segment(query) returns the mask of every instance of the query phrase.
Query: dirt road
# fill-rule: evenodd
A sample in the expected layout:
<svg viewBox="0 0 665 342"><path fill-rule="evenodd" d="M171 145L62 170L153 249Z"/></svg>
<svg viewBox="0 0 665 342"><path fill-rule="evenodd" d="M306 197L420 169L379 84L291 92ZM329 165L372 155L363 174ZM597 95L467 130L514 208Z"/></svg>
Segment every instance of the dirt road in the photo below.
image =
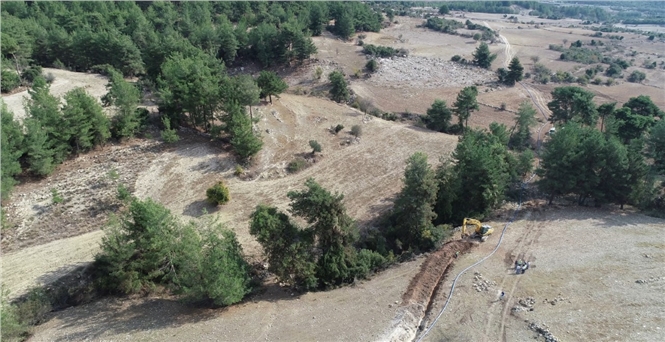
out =
<svg viewBox="0 0 665 342"><path fill-rule="evenodd" d="M665 221L641 215L615 211L571 207L540 212L525 212L523 217L511 225L497 254L467 274L463 275L447 310L426 340L523 341L532 340L537 334L527 326L530 321L547 327L560 340L590 341L612 341L616 340L649 341L658 340L665 328L663 309L665 302L661 294L665 287L665 271L662 267L665 257L665 245L660 238ZM463 256L450 272L455 274L488 253L495 246L491 237L487 243ZM513 264L518 257L530 261L532 268L523 275L514 275ZM503 300L498 297L502 290L506 294ZM443 287L449 288L451 282L447 281Z"/></svg>

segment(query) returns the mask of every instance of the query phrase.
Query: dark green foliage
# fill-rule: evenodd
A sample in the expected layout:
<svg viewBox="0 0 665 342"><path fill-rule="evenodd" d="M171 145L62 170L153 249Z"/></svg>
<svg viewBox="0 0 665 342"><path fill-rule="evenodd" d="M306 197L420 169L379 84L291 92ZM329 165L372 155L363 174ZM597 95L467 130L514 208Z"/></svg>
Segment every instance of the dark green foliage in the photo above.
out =
<svg viewBox="0 0 665 342"><path fill-rule="evenodd" d="M478 66L482 68L489 69L492 63L497 55L490 53L489 48L487 44L483 42L475 51L473 54L474 59L473 60L473 64Z"/></svg>
<svg viewBox="0 0 665 342"><path fill-rule="evenodd" d="M424 26L433 30L442 32L447 33L456 34L456 29L464 27L464 25L458 21L454 20L448 20L440 18L434 17L429 17L425 23Z"/></svg>
<svg viewBox="0 0 665 342"><path fill-rule="evenodd" d="M651 129L647 142L647 146L649 155L654 161L654 165L661 173L665 173L665 120L660 119Z"/></svg>
<svg viewBox="0 0 665 342"><path fill-rule="evenodd" d="M245 161L249 159L261 150L263 143L261 139L253 132L253 125L249 117L244 110L236 101L232 101L227 106L226 110L227 114L225 117L227 123L226 128L231 137L231 144L235 152L241 159Z"/></svg>
<svg viewBox="0 0 665 342"><path fill-rule="evenodd" d="M347 11L343 11L336 19L333 32L338 36L345 40L349 40L354 33L355 33L355 29L353 21L353 16Z"/></svg>
<svg viewBox="0 0 665 342"><path fill-rule="evenodd" d="M474 130L468 129L462 136L453 155L456 164L453 165L449 162L443 162L437 171L437 178L439 182L436 210L438 217L437 221L442 223L451 222L458 224L465 217L483 217L492 209L501 204L510 181L515 180L516 174L515 167L517 163L508 152L504 144L499 136L485 131Z"/></svg>
<svg viewBox="0 0 665 342"><path fill-rule="evenodd" d="M305 159L301 157L298 157L293 160L287 165L287 171L290 173L295 173L307 167L308 163Z"/></svg>
<svg viewBox="0 0 665 342"><path fill-rule="evenodd" d="M395 203L389 217L389 225L386 235L387 239L400 251L414 250L423 251L433 248L442 236L436 234L432 220L437 216L433 209L436 200L437 190L437 185L434 172L427 162L427 155L421 152L417 152L408 159L404 177L404 185L401 191L397 196Z"/></svg>
<svg viewBox="0 0 665 342"><path fill-rule="evenodd" d="M599 63L603 61L603 57L601 53L597 50L587 48L571 46L569 49L564 49L561 47L562 54L560 55L560 59L566 61L571 61L580 63L587 64Z"/></svg>
<svg viewBox="0 0 665 342"><path fill-rule="evenodd" d="M349 92L347 87L347 83L342 73L338 71L334 71L329 74L329 79L332 85L330 92L331 97L334 101L339 102L347 102L349 99Z"/></svg>
<svg viewBox="0 0 665 342"><path fill-rule="evenodd" d="M278 76L274 72L268 71L261 71L261 72L257 80L257 84L260 89L260 96L264 98L268 97L272 105L272 95L279 97L278 95L285 91L288 87L285 81Z"/></svg>
<svg viewBox="0 0 665 342"><path fill-rule="evenodd" d="M43 70L41 66L34 66L34 65L27 68L22 72L21 77L23 80L29 83L32 83L37 77L42 76L42 70Z"/></svg>
<svg viewBox="0 0 665 342"><path fill-rule="evenodd" d="M369 72L373 73L377 71L379 67L378 63L375 59L371 59L366 63L365 67Z"/></svg>
<svg viewBox="0 0 665 342"><path fill-rule="evenodd" d="M77 88L64 95L65 104L62 109L63 119L66 123L67 134L70 138L69 139L70 146L76 154L87 151L97 145L104 144L111 135L110 130L110 123L101 106L96 99L87 94L83 88Z"/></svg>
<svg viewBox="0 0 665 342"><path fill-rule="evenodd" d="M192 228L186 227L183 232L182 245L188 248L177 258L176 263L181 271L181 276L174 281L178 287L177 292L183 295L190 301L196 301L207 300L218 306L227 306L239 302L251 291L250 282L250 266L244 259L241 245L238 241L234 232L224 229L219 224L203 232L201 237L197 236Z"/></svg>
<svg viewBox="0 0 665 342"><path fill-rule="evenodd" d="M109 70L109 82L106 87L109 92L102 97L102 101L105 106L115 106L117 110L112 123L112 131L114 136L119 139L133 137L138 131L140 127L140 121L136 110L141 96L138 88L124 80L121 74L113 70Z"/></svg>
<svg viewBox="0 0 665 342"><path fill-rule="evenodd" d="M497 138L498 142L500 142L502 145L507 146L509 142L510 138L510 134L506 125L497 123L496 122L492 122L489 126L490 133L495 137Z"/></svg>
<svg viewBox="0 0 665 342"><path fill-rule="evenodd" d="M281 281L293 286L299 286L309 289L317 287L316 269L315 256L311 251L313 244L312 235L301 229L294 223L290 219L286 214L279 212L277 208L259 205L251 216L250 232L262 246L269 263L269 270L276 275Z"/></svg>
<svg viewBox="0 0 665 342"><path fill-rule="evenodd" d="M453 112L458 116L459 122L460 127L468 127L468 120L472 112L479 109L479 106L476 99L478 92L477 88L474 86L470 86L462 89L458 95L456 101L453 106Z"/></svg>
<svg viewBox="0 0 665 342"><path fill-rule="evenodd" d="M323 151L322 150L322 148L320 144L315 140L310 140L309 142L309 146L313 149L312 154Z"/></svg>
<svg viewBox="0 0 665 342"><path fill-rule="evenodd" d="M398 56L403 57L409 54L405 49L396 49L391 47L385 46L380 46L369 44L363 44L363 53L374 57L389 58L389 57Z"/></svg>
<svg viewBox="0 0 665 342"><path fill-rule="evenodd" d="M159 90L158 92L160 109L168 115L172 124L177 124L182 120L188 120L192 126L205 128L206 132L211 128L215 113L221 106L223 90L227 88L228 80L225 76L224 65L219 61L209 56L201 55L190 57L185 57L181 54L175 53L162 64L162 72L157 82Z"/></svg>
<svg viewBox="0 0 665 342"><path fill-rule="evenodd" d="M641 95L637 97L630 98L628 102L624 103L623 107L630 108L632 112L638 115L652 117L658 117L664 120L665 116L665 112L653 103L650 97L645 95Z"/></svg>
<svg viewBox="0 0 665 342"><path fill-rule="evenodd" d="M2 306L2 310L0 310L0 324L2 328L0 331L0 338L4 341L23 341L29 337L30 331L28 324L22 318L19 312L19 307L8 302L4 293L3 292L0 305Z"/></svg>
<svg viewBox="0 0 665 342"><path fill-rule="evenodd" d="M451 61L455 62L459 62L462 59L460 55L454 55L451 59Z"/></svg>
<svg viewBox="0 0 665 342"><path fill-rule="evenodd" d="M447 5L443 4L439 9L438 13L444 15L449 14L449 9Z"/></svg>
<svg viewBox="0 0 665 342"><path fill-rule="evenodd" d="M353 279L353 273L355 250L351 247L357 240L358 236L357 227L351 218L346 214L346 210L342 202L344 196L330 193L310 178L305 183L307 189L299 192L291 191L287 195L291 200L291 213L302 218L310 225L307 229L316 237L317 246L320 251L316 273L321 283L326 286L347 282Z"/></svg>
<svg viewBox="0 0 665 342"><path fill-rule="evenodd" d="M1 199L7 199L13 187L17 182L13 177L21 172L21 167L19 160L23 154L24 144L23 128L21 127L20 123L13 119L13 114L8 110L4 101L0 101L1 111L1 139L0 143L1 153L0 158L2 162L0 163L1 173L0 177L1 183Z"/></svg>
<svg viewBox="0 0 665 342"><path fill-rule="evenodd" d="M516 57L511 60L508 69L508 71L503 80L504 83L511 86L523 79L523 68L520 63L518 58Z"/></svg>
<svg viewBox="0 0 665 342"><path fill-rule="evenodd" d="M613 63L606 69L605 74L606 76L615 78L621 76L623 70L621 66L619 64Z"/></svg>
<svg viewBox="0 0 665 342"><path fill-rule="evenodd" d="M515 128L510 138L510 143L511 147L517 150L522 151L530 145L531 135L531 129L536 123L536 111L529 101L525 101L520 104L515 124Z"/></svg>
<svg viewBox="0 0 665 342"><path fill-rule="evenodd" d="M207 189L206 193L206 197L209 203L216 205L221 205L225 204L230 200L230 196L229 191L225 184L221 180L211 187Z"/></svg>
<svg viewBox="0 0 665 342"><path fill-rule="evenodd" d="M335 134L337 134L344 129L344 126L340 124L336 125L338 126L335 126L334 130Z"/></svg>
<svg viewBox="0 0 665 342"><path fill-rule="evenodd" d="M447 106L445 101L437 99L427 111L426 117L424 118L426 123L427 128L440 132L448 132L450 127L450 123L452 116L452 112Z"/></svg>
<svg viewBox="0 0 665 342"><path fill-rule="evenodd" d="M528 148L518 155L517 159L517 163L515 169L516 174L523 178L529 173L532 172L534 167L533 162L535 158L535 155L533 151Z"/></svg>
<svg viewBox="0 0 665 342"><path fill-rule="evenodd" d="M102 240L101 251L95 258L95 267L97 274L97 287L104 292L130 294L152 289L157 285L171 283L176 273L176 259L179 253L178 239L181 229L178 219L172 215L168 209L150 199L143 201L134 199L130 205L129 212L120 217L118 221L109 226L107 234Z"/></svg>
<svg viewBox="0 0 665 342"><path fill-rule="evenodd" d="M551 123L566 123L570 121L574 121L582 123L588 126L594 126L598 118L598 113L595 105L593 101L594 94L579 87L573 86L555 88L552 94L553 100L547 104L548 108L552 111L552 115L550 119Z"/></svg>
<svg viewBox="0 0 665 342"><path fill-rule="evenodd" d="M143 201L134 199L130 205L129 210L110 226L107 234L102 241L102 250L95 258L95 280L97 288L103 292L127 294L150 291L159 286L167 287L193 301L208 300L217 305L229 305L240 301L249 291L249 267L242 257L242 250L233 233L223 229L218 225L204 227L201 236L197 231L197 227L192 223L184 225L167 209L150 199Z"/></svg>
<svg viewBox="0 0 665 342"><path fill-rule="evenodd" d="M162 123L164 127L164 128L160 133L161 137L164 142L169 144L177 142L180 139L176 131L176 130L171 128L170 120L167 119L169 118L163 117L162 119Z"/></svg>
<svg viewBox="0 0 665 342"><path fill-rule="evenodd" d="M541 179L538 184L542 190L549 194L550 203L556 196L575 194L579 205L584 205L589 198L593 198L596 205L612 202L622 205L629 202L633 195L634 190L640 189L646 175L646 165L644 159L641 155L642 143L637 140L628 147L622 144L614 137L610 135L603 138L602 133L591 127L581 127L575 123L569 123L556 133L550 141L545 144L540 167L537 171Z"/></svg>
<svg viewBox="0 0 665 342"><path fill-rule="evenodd" d="M14 71L2 69L0 82L1 84L1 91L4 93L8 93L20 86L20 77Z"/></svg>
<svg viewBox="0 0 665 342"><path fill-rule="evenodd" d="M233 77L232 81L232 85L234 90L232 94L232 98L238 101L240 105L245 106L249 106L250 110L250 117L252 112L251 107L259 103L260 93L261 95L261 90L254 79L249 75L242 74L237 76Z"/></svg>

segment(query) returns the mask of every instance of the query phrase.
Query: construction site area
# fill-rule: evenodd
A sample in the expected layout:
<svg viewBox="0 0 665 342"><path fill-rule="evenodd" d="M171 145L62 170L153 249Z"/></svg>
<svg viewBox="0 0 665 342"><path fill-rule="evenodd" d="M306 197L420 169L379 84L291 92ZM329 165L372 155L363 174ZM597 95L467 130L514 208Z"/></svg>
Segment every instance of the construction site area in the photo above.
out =
<svg viewBox="0 0 665 342"><path fill-rule="evenodd" d="M468 127L487 129L492 122L513 126L520 102L529 101L537 111L536 124L531 133L536 147L549 138L551 112L547 106L556 83L543 84L525 80L511 87L497 84L495 72L451 62L453 55L471 56L478 43L471 38L437 32L422 27L423 18L396 16L396 24L366 35L365 42L410 50L409 57L379 59L380 71L371 77L351 79L348 89L378 110L402 115L406 120L387 120L317 95L328 81L312 77L319 67L325 75L337 69L351 75L367 63L360 46L326 33L312 38L318 50L312 60L284 77L290 90L254 107L255 129L262 134L263 146L245 177L237 176L236 160L228 147L191 128L179 128L179 142L167 145L155 139L137 138L107 145L66 161L47 178L22 180L2 206L10 227L2 231L2 286L13 300L35 286L48 287L62 278L82 275L99 251L107 222L120 207L115 190L124 183L135 197L158 201L185 223L213 217L235 233L245 255L252 265L267 264L261 245L250 232L251 215L259 203L289 209L288 191L299 190L310 176L329 191L343 194L348 214L364 230L389 211L403 184L406 161L417 150L426 154L431 165L451 155L460 141L458 136L429 130L406 119L410 114L423 115L437 98L452 104L463 87L477 85L479 109L468 119ZM484 220L460 221L441 248L397 262L365 279L324 291L299 292L283 284L265 268L262 288L235 305L215 309L191 306L166 293L124 297L108 296L91 302L48 313L47 318L33 328L29 341L200 341L514 341L660 341L665 335L665 219L650 216L629 205L582 206L563 196L549 204L546 196L535 188L535 173L526 176L519 200L506 200ZM497 55L492 67L507 67L513 57L519 57L526 68L531 67L530 56L550 67L576 72L575 63L564 63L547 47L552 41L588 39L592 31L567 27L581 20L547 21L539 25L518 23L538 18L522 15L513 23L500 14L453 13L454 20L472 20L498 32L498 40L488 48ZM665 71L648 69L647 81L639 84L620 81L617 86L587 85L598 103L625 102L637 95L649 95L658 107L665 108ZM102 75L44 68L56 76L50 92L59 96L76 87L83 87L98 100L105 94L107 79ZM622 43L636 51L637 59L660 58L665 43L649 41L639 34L627 33ZM218 208L206 202L206 190L222 178L228 186L233 200ZM286 168L295 156L310 155L309 141L316 139L324 148L300 173L290 173ZM27 89L2 98L17 119L24 120ZM346 132L330 134L335 125L362 127L362 137ZM59 206L51 206L53 188L67 200ZM156 114L159 107L147 99L141 106Z"/></svg>

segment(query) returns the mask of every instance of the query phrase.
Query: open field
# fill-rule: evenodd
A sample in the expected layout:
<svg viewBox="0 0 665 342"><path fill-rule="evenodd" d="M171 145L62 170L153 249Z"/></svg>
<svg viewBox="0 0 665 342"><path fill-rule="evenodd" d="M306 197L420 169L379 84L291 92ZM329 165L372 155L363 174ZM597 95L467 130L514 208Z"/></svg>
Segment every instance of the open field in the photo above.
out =
<svg viewBox="0 0 665 342"><path fill-rule="evenodd" d="M570 207L551 209L546 206L541 210L529 210L520 214L519 219L509 226L502 243L495 255L461 277L448 307L425 341L458 340L489 341L531 341L538 334L529 328L530 321L549 328L550 332L562 341L657 341L665 329L665 300L662 295L665 288L665 245L661 236L665 221L629 212ZM436 299L438 306L432 313L437 315L450 289L452 276L489 253L496 246L497 236L459 258ZM523 275L514 275L513 264L519 257L531 262L531 268ZM506 293L505 300L498 299L502 290ZM501 228L500 221L494 225Z"/></svg>
<svg viewBox="0 0 665 342"><path fill-rule="evenodd" d="M120 207L114 191L123 183L139 198L152 197L184 220L218 219L235 231L249 260L262 262L261 248L249 233L249 215L260 202L288 209L287 191L300 189L309 176L331 191L344 194L348 213L364 229L392 206L392 200L401 187L406 158L418 150L427 153L431 165L454 150L458 137L429 131L410 124L385 121L317 96L300 95L296 92L327 94L327 73L341 69L348 76L363 68L367 60L355 42L343 42L327 33L313 39L318 49L316 60L285 76L291 92L254 108L253 116L261 118L255 126L265 145L243 177L234 176L236 161L226 145L194 130L180 129L181 141L168 146L152 139L137 139L121 144L112 144L63 163L53 175L43 180L28 179L16 187L5 207L11 227L2 233L2 282L15 298L32 285L45 285L93 259L109 215ZM588 341L654 341L665 331L665 272L665 245L661 236L665 221L614 208L596 209L545 205L534 200L508 229L501 246L494 256L462 277L449 307L426 340L507 341L533 340L537 335L528 323L535 322L563 340ZM220 310L194 309L169 298L111 298L54 313L49 321L37 327L32 341L99 340L349 340L412 340L421 325L429 325L445 301L453 276L494 249L506 216L488 221L497 231L486 243L473 247L461 242L384 271L369 280L326 292L313 292L298 296L269 279L262 291L240 304ZM476 41L416 27L423 19L397 17L398 22L378 33L367 33L366 43L409 49L410 58L380 61L386 69L371 77L349 79L352 92L386 112L425 113L435 99L444 99L450 107L463 86L478 84L480 109L468 121L472 127L487 128L492 121L512 127L519 102L533 98L541 107L551 100L550 91L565 84L530 84L512 87L498 86L492 72L450 64L450 58L457 53L470 60ZM490 44L490 50L498 55L491 68L503 67L512 56L519 57L526 72L532 67L531 55L551 69L583 73L582 64L559 61L559 52L548 50L548 45L590 39L591 30L566 27L580 23L574 20L553 21L519 15L519 21L536 21L540 26L509 23L501 15L468 13L465 18L500 31L507 41ZM647 73L645 85L620 81L619 86L586 86L596 94L595 102L625 101L640 94L649 95L658 106L665 108L665 73L662 69L648 70L641 67L643 60L662 60L663 43L647 42L644 36L624 33L623 52L637 51L634 65L623 73L638 69ZM80 85L98 99L105 93L106 77L45 68L57 77L51 89L57 97ZM230 190L232 201L216 209L205 202L205 189L223 178ZM23 92L2 97L18 118L24 118ZM310 167L296 174L288 174L285 166L297 156L310 159ZM531 261L532 269L522 276L515 276L511 264L520 257ZM308 140L316 140L324 147L319 156L312 159ZM65 202L53 206L50 193L53 187L63 195ZM357 140L348 133L353 124L362 126L362 136ZM453 261L453 249L462 246L468 251ZM339 123L346 128L336 136L328 130ZM316 66L325 71L321 80L313 79ZM506 292L505 300L498 300L500 291ZM504 102L508 111L496 110Z"/></svg>

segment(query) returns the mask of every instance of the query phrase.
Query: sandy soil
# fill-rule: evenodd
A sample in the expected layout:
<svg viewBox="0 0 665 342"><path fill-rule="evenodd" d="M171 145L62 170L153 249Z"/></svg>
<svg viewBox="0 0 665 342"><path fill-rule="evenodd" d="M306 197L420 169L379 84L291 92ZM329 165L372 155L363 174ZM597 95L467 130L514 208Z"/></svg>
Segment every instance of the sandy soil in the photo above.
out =
<svg viewBox="0 0 665 342"><path fill-rule="evenodd" d="M131 300L108 299L55 313L52 319L38 327L31 341L109 340L170 341L196 340L251 341L375 341L390 324L398 309L403 292L414 275L423 258L391 268L367 281L360 281L355 285L330 291L307 293L299 296L275 285L269 286L266 292L251 297L243 303L225 309L215 310L190 308L173 300L154 298Z"/></svg>
<svg viewBox="0 0 665 342"><path fill-rule="evenodd" d="M665 328L663 292L665 288L665 245L661 236L665 221L620 210L569 207L557 210L545 207L541 210L523 212L518 220L509 226L500 248L494 256L461 277L447 310L425 340L522 341L533 340L537 334L527 326L530 321L548 327L550 332L562 341L658 341ZM438 299L439 306L434 315L438 313L448 293L453 276L491 251L498 241L498 233L484 244L459 258L459 262L454 265ZM517 257L531 262L531 269L522 275L515 275L512 266ZM503 222L492 222L493 226L502 228ZM502 290L507 294L504 300L498 298Z"/></svg>
<svg viewBox="0 0 665 342"><path fill-rule="evenodd" d="M50 88L51 94L59 98L63 96L69 91L79 87L84 88L88 94L98 99L107 93L106 86L109 80L105 77L100 75L74 72L59 69L49 68L43 68L43 74L51 73L56 77ZM24 101L28 99L29 95L27 90L21 92L9 95L3 95L2 100L7 104L8 108L14 113L14 117L18 120L23 120L25 117Z"/></svg>

